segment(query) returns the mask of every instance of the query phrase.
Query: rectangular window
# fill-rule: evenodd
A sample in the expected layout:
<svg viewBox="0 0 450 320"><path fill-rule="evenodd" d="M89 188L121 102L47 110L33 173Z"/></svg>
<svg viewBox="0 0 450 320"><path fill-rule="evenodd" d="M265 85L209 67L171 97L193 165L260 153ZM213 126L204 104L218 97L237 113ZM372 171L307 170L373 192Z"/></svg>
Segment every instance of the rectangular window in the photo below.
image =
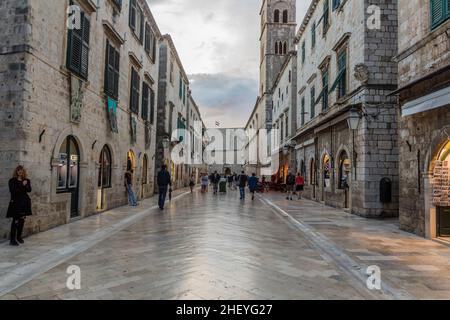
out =
<svg viewBox="0 0 450 320"><path fill-rule="evenodd" d="M324 2L323 17L323 28L324 36L328 30L330 25L329 22L329 0L325 0Z"/></svg>
<svg viewBox="0 0 450 320"><path fill-rule="evenodd" d="M312 48L315 48L316 42L316 23L315 21L312 25L311 38L312 36Z"/></svg>
<svg viewBox="0 0 450 320"><path fill-rule="evenodd" d="M431 29L434 29L440 25L444 22L449 19L450 15L450 0L431 0L430 2L431 24Z"/></svg>
<svg viewBox="0 0 450 320"><path fill-rule="evenodd" d="M322 111L324 111L328 109L328 93L329 83L328 68L327 68L323 70L322 77L322 84L323 88L322 97Z"/></svg>
<svg viewBox="0 0 450 320"><path fill-rule="evenodd" d="M313 119L315 116L315 106L316 102L315 97L315 87L314 85L311 89L310 93L311 97L311 111L310 109L311 114L310 115L310 119Z"/></svg>
<svg viewBox="0 0 450 320"><path fill-rule="evenodd" d="M140 86L140 77L137 71L133 68L132 67L131 76L131 82L130 103L130 109L132 113L138 114L139 112L139 106Z"/></svg>
<svg viewBox="0 0 450 320"><path fill-rule="evenodd" d="M137 1L138 0L130 0L130 1L129 24L135 35L137 36L141 43L143 42L144 34L144 18L142 9L138 6Z"/></svg>
<svg viewBox="0 0 450 320"><path fill-rule="evenodd" d="M305 41L303 41L302 46L302 61L303 65L305 63L306 55L306 45Z"/></svg>
<svg viewBox="0 0 450 320"><path fill-rule="evenodd" d="M182 99L183 95L183 82L181 73L180 72L179 87L179 96L180 100Z"/></svg>
<svg viewBox="0 0 450 320"><path fill-rule="evenodd" d="M150 27L148 23L146 23L145 26L145 36L144 47L146 52L150 55L151 53L151 31Z"/></svg>
<svg viewBox="0 0 450 320"><path fill-rule="evenodd" d="M346 48L344 48L338 53L337 58L337 62L338 66L337 75L336 79L330 89L329 93L331 93L335 90L338 89L338 98L340 98L346 95L347 91L347 53Z"/></svg>
<svg viewBox="0 0 450 320"><path fill-rule="evenodd" d="M67 62L67 68L74 73L79 76L86 80L88 79L89 53L90 31L90 23L89 19L84 12L81 12L81 29L69 29L68 32Z"/></svg>
<svg viewBox="0 0 450 320"><path fill-rule="evenodd" d="M120 55L119 51L114 48L109 41L107 41L106 48L105 72L104 87L104 92L112 98L118 100L120 71Z"/></svg>
<svg viewBox="0 0 450 320"><path fill-rule="evenodd" d="M146 121L150 118L148 116L149 114L149 110L150 94L149 85L148 87L147 83L143 82L142 89L142 103L141 114L141 118Z"/></svg>
<svg viewBox="0 0 450 320"><path fill-rule="evenodd" d="M344 97L346 95L347 91L346 71L347 69L347 56L345 48L339 55L338 58L338 66L339 74L341 74L339 81L338 88L338 98Z"/></svg>
<svg viewBox="0 0 450 320"><path fill-rule="evenodd" d="M289 118L287 114L286 116L286 138L288 138L289 134Z"/></svg>
<svg viewBox="0 0 450 320"><path fill-rule="evenodd" d="M155 108L155 94L154 90L150 88L150 123L153 124L154 124Z"/></svg>
<svg viewBox="0 0 450 320"><path fill-rule="evenodd" d="M302 97L301 102L301 125L303 126L305 123L305 97Z"/></svg>

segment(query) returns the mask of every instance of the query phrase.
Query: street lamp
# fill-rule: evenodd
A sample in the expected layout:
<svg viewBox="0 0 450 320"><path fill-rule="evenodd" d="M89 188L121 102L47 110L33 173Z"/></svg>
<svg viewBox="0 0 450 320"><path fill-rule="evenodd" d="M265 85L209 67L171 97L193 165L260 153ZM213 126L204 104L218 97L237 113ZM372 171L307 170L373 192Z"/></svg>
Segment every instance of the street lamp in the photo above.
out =
<svg viewBox="0 0 450 320"><path fill-rule="evenodd" d="M348 120L347 118L349 128L353 131L358 129L361 117L358 111L355 107L352 107L350 111L349 110L349 115Z"/></svg>
<svg viewBox="0 0 450 320"><path fill-rule="evenodd" d="M349 128L352 132L352 137L353 143L352 147L353 155L353 163L354 179L356 182L357 176L356 168L357 164L357 159L358 155L355 149L355 132L358 128L360 123L361 117L360 112L359 114L358 109L353 106L350 110L349 113L348 120L347 118Z"/></svg>

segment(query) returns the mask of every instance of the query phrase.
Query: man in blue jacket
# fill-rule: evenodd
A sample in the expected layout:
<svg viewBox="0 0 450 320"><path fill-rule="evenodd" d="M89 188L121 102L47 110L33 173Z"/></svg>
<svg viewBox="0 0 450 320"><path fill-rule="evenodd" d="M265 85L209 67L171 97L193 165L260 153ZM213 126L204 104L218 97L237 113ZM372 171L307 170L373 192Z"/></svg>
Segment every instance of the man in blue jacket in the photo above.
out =
<svg viewBox="0 0 450 320"><path fill-rule="evenodd" d="M159 207L162 211L164 208L164 206L167 194L168 188L168 186L171 186L171 177L168 171L167 170L167 166L163 164L161 171L158 173L157 182L159 190Z"/></svg>
<svg viewBox="0 0 450 320"><path fill-rule="evenodd" d="M252 200L256 199L255 198L255 194L258 182L259 181L254 172L251 177L248 179L248 183L250 191L250 192L252 195Z"/></svg>

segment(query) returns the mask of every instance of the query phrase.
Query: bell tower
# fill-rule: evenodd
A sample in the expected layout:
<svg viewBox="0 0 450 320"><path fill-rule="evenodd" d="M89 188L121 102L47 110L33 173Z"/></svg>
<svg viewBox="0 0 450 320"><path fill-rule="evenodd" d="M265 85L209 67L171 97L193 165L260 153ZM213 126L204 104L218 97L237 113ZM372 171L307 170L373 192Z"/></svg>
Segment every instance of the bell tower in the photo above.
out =
<svg viewBox="0 0 450 320"><path fill-rule="evenodd" d="M279 73L287 55L291 51L296 49L294 44L296 28L296 0L263 0L262 6L260 11L261 21L260 47L261 49L260 72L260 97L262 97L270 91Z"/></svg>

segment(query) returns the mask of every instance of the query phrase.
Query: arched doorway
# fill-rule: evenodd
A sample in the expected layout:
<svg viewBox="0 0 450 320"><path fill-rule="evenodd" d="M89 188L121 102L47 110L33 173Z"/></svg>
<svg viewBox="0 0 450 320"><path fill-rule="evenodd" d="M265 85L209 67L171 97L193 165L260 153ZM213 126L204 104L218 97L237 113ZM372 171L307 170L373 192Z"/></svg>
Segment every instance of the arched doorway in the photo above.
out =
<svg viewBox="0 0 450 320"><path fill-rule="evenodd" d="M71 218L79 217L79 187L80 165L80 151L77 142L73 136L68 136L64 141L60 147L59 154L59 162L57 172L57 193L69 193L71 196L71 205L70 214Z"/></svg>
<svg viewBox="0 0 450 320"><path fill-rule="evenodd" d="M98 184L97 183L98 188L97 195L97 210L105 210L105 197L104 190L112 187L112 161L111 152L108 146L105 145L102 150L100 154L99 161Z"/></svg>
<svg viewBox="0 0 450 320"><path fill-rule="evenodd" d="M350 182L351 162L346 151L342 151L340 155L339 156L339 170L338 175L339 173L338 182L338 189L344 190L345 194L344 203L344 208L349 208L349 200Z"/></svg>
<svg viewBox="0 0 450 320"><path fill-rule="evenodd" d="M438 237L450 237L450 141L448 141L439 152L436 160L434 164L432 186L432 200L433 204L436 208L436 218L437 226L436 231Z"/></svg>

